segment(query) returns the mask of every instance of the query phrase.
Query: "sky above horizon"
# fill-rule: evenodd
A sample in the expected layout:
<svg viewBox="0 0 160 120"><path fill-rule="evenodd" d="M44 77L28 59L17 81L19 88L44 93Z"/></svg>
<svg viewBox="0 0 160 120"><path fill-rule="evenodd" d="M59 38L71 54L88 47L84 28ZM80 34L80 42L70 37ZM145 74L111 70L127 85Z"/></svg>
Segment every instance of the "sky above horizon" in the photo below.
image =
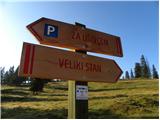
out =
<svg viewBox="0 0 160 120"><path fill-rule="evenodd" d="M0 67L6 67L6 71L11 65L16 67L19 65L23 42L27 42L37 44L39 44L32 34L26 29L26 26L42 17L44 17L61 21L73 24L77 22L87 25L85 27L122 37L121 38L122 45L124 57L121 58L102 54L88 53L93 55L105 58L109 58L115 60L119 65L125 74L126 69L130 72L131 67L133 69L136 62L140 62L140 58L143 53L149 63L151 69L153 63L156 67L157 71L159 70L158 57L158 37L159 33L158 28L158 1L152 1L142 2L138 1L126 2L113 2L109 1L103 2L61 2L6 2L2 1L4 2L0 2L0 38L1 42L0 46L1 56L0 63Z"/></svg>

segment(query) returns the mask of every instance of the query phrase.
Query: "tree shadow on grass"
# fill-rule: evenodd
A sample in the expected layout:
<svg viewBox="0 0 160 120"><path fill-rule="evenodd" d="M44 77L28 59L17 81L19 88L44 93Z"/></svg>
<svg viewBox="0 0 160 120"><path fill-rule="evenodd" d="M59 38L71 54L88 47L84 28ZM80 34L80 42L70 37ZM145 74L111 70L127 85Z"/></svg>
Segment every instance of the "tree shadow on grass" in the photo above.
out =
<svg viewBox="0 0 160 120"><path fill-rule="evenodd" d="M11 94L12 95L16 95L23 96L30 95L31 91L28 90L28 92L22 92L25 90L21 91L13 89L3 89L5 90L1 90L1 94L3 95L3 94L7 95ZM51 93L53 94L38 94L38 96L69 96L67 94L63 94L59 93L61 94L57 94ZM56 89L60 89L63 90L68 88L58 88ZM49 92L42 91L42 93L47 93Z"/></svg>
<svg viewBox="0 0 160 120"><path fill-rule="evenodd" d="M54 86L53 88L58 90L62 90L67 91L68 89L68 87L66 86Z"/></svg>
<svg viewBox="0 0 160 120"><path fill-rule="evenodd" d="M26 96L24 95L29 95L29 93L17 90L11 89L3 89L5 90L1 90L1 94L6 94L19 95Z"/></svg>
<svg viewBox="0 0 160 120"><path fill-rule="evenodd" d="M2 112L1 114L1 118L14 119L66 119L67 117L67 109L64 108L60 109L44 110L29 108L24 108L20 107L14 108L6 108L2 107L1 112Z"/></svg>
<svg viewBox="0 0 160 120"><path fill-rule="evenodd" d="M95 99L93 100L98 99L112 99L117 98L128 97L128 95L120 94L113 96L103 96L93 97L89 98L90 100Z"/></svg>
<svg viewBox="0 0 160 120"><path fill-rule="evenodd" d="M89 119L117 119L122 118L122 116L114 113L108 109L98 109L96 110L90 110L89 113Z"/></svg>
<svg viewBox="0 0 160 120"><path fill-rule="evenodd" d="M39 96L68 96L68 94L42 94Z"/></svg>
<svg viewBox="0 0 160 120"><path fill-rule="evenodd" d="M38 96L68 96L68 94L64 94L60 93L61 94L57 94L51 93L53 94L41 94Z"/></svg>
<svg viewBox="0 0 160 120"><path fill-rule="evenodd" d="M47 110L43 110L30 108L24 108L20 107L14 108L3 108L2 106L2 112L1 116L2 118L13 119L67 119L68 114L67 113L68 110L64 108L60 109ZM89 111L88 117L90 118L88 119L110 119L117 118L115 119L122 118L122 116L116 114L107 109L101 109L97 110L93 110Z"/></svg>
<svg viewBox="0 0 160 120"><path fill-rule="evenodd" d="M144 115L138 116L130 116L132 115L127 116L124 114L125 115L121 114L116 114L116 112L114 112L108 109L99 109L95 110L90 110L89 113L89 119L157 119L160 117L156 116L151 116L153 115L148 116Z"/></svg>
<svg viewBox="0 0 160 120"><path fill-rule="evenodd" d="M88 91L93 92L106 91L121 90L125 88L123 88L108 88L104 89L91 89Z"/></svg>
<svg viewBox="0 0 160 120"><path fill-rule="evenodd" d="M41 98L27 97L22 97L8 96L1 96L1 102L32 102L37 101L35 102L42 101L65 101L68 99L66 98L67 99L57 98L53 98L49 99L45 98Z"/></svg>

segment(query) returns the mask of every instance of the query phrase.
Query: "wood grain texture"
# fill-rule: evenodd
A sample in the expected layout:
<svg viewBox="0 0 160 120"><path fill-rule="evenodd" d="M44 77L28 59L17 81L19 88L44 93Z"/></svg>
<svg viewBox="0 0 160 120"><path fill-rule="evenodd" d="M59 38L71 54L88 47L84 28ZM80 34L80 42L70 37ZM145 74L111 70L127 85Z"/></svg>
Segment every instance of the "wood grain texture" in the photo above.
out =
<svg viewBox="0 0 160 120"><path fill-rule="evenodd" d="M114 60L107 59L79 53L57 49L49 47L38 45L28 43L24 43L21 58L19 73L20 76L29 76L33 78L56 79L70 80L83 81L90 82L88 81L97 82L116 82L122 73L122 71L119 67ZM31 46L30 55L28 59L28 67L27 67L29 71L27 73L23 70L25 65L26 55L26 54L28 47L26 46Z"/></svg>
<svg viewBox="0 0 160 120"><path fill-rule="evenodd" d="M122 48L121 43L120 37L114 35L108 34L94 30L87 28L83 28L79 26L74 25L58 21L49 19L47 18L42 18L34 22L27 26L27 27L29 30L36 38L40 43L40 44L44 44L54 46L62 47L80 50L84 50L86 51L99 53L116 56L121 57L123 56ZM44 35L44 28L45 24L48 24L53 25L58 27L58 37L48 37Z"/></svg>

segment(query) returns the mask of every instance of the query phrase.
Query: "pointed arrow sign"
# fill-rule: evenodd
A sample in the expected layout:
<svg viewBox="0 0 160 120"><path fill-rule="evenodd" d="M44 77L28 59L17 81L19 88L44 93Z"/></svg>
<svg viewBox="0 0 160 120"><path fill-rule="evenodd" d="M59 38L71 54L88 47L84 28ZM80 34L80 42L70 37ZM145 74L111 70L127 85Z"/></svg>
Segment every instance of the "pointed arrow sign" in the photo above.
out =
<svg viewBox="0 0 160 120"><path fill-rule="evenodd" d="M119 78L122 73L122 71L119 67L114 60L106 59L102 58L78 53L51 48L33 44L25 43L24 42L21 58L19 73L19 76L29 76L35 78L55 79L72 80L80 81L101 82L116 82Z"/></svg>
<svg viewBox="0 0 160 120"><path fill-rule="evenodd" d="M83 50L91 52L95 52L104 54L122 57L123 56L121 44L120 39L120 37L115 36L101 32L96 31L91 29L85 28L84 28L70 24L58 21L45 18L42 18L34 22L27 26L27 27L31 32L37 39L40 43L41 44L51 45L53 46L64 47L79 50Z"/></svg>

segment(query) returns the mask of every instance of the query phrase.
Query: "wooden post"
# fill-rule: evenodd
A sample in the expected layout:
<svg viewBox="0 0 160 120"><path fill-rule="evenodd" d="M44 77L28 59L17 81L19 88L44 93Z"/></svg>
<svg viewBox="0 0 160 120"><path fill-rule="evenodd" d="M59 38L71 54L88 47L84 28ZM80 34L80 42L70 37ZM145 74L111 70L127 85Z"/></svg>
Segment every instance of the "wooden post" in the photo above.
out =
<svg viewBox="0 0 160 120"><path fill-rule="evenodd" d="M75 85L75 81L73 81L69 80L68 83L68 119L75 119L76 118L75 113L75 101L76 103L75 98L75 87L76 89Z"/></svg>
<svg viewBox="0 0 160 120"><path fill-rule="evenodd" d="M68 112L68 118L71 119L87 119L88 117L88 82L76 81L69 81L69 87L68 92L69 90L68 99L68 105L69 103ZM79 95L79 92L85 92L86 96L87 94L86 98L79 98L78 93ZM82 50L76 50L74 51L82 54L87 54L87 52ZM74 23L77 25L83 27L81 28L85 28L85 25L78 23ZM83 89L85 90L83 91L84 90L80 91L78 90L82 88Z"/></svg>

